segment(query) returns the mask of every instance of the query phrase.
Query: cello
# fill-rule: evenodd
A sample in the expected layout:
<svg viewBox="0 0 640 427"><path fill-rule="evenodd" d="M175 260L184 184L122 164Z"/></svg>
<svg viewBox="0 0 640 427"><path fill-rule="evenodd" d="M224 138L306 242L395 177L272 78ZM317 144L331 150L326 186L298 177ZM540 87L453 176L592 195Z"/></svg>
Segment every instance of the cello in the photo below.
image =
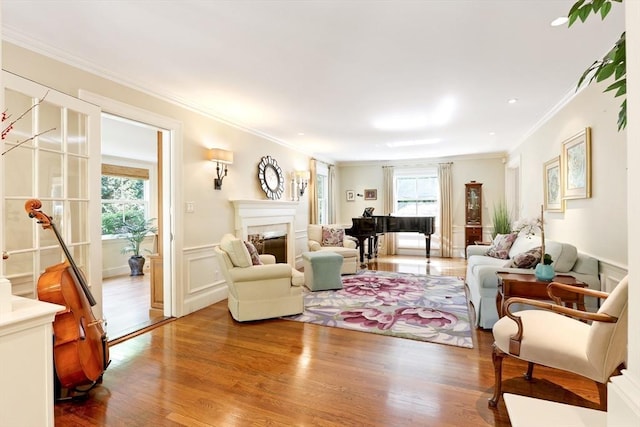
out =
<svg viewBox="0 0 640 427"><path fill-rule="evenodd" d="M103 320L96 320L91 309L96 302L87 285L84 276L76 264L51 218L40 210L42 205L39 200L33 199L26 202L25 209L30 217L35 219L45 229L52 229L66 257L66 261L47 267L38 279L37 288L39 300L61 305L67 307L55 315L53 325L54 337L53 350L55 371L61 386L72 391L86 392L102 380L102 376L109 363L107 336L102 327ZM86 388L81 391L78 387Z"/></svg>

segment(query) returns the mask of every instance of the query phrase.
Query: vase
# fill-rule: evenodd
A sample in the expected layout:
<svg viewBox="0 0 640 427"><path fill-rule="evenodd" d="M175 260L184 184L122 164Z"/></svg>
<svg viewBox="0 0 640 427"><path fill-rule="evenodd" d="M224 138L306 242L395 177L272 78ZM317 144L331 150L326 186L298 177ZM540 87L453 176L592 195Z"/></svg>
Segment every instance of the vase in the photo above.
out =
<svg viewBox="0 0 640 427"><path fill-rule="evenodd" d="M133 256L129 258L128 263L130 267L131 272L130 276L137 276L144 275L143 270L143 269L145 262L145 258L142 256Z"/></svg>
<svg viewBox="0 0 640 427"><path fill-rule="evenodd" d="M555 274L554 269L552 265L546 265L541 263L537 263L535 270L535 275L538 280L543 281L550 281L554 278Z"/></svg>

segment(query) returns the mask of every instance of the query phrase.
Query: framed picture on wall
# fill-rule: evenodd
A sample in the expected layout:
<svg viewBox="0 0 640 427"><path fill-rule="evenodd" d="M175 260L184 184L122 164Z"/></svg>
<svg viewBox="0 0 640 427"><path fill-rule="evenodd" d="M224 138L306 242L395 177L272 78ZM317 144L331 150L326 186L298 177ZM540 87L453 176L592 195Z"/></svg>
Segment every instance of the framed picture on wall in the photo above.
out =
<svg viewBox="0 0 640 427"><path fill-rule="evenodd" d="M544 210L551 212L564 212L564 206L562 178L560 163L560 156L558 156L544 163L543 173L544 181Z"/></svg>
<svg viewBox="0 0 640 427"><path fill-rule="evenodd" d="M364 200L377 200L377 189L365 189L364 192Z"/></svg>
<svg viewBox="0 0 640 427"><path fill-rule="evenodd" d="M353 190L347 190L346 193L346 201L350 202L355 201L355 191Z"/></svg>
<svg viewBox="0 0 640 427"><path fill-rule="evenodd" d="M570 199L591 198L591 129L588 127L582 131L563 142L561 159L563 183L563 199Z"/></svg>

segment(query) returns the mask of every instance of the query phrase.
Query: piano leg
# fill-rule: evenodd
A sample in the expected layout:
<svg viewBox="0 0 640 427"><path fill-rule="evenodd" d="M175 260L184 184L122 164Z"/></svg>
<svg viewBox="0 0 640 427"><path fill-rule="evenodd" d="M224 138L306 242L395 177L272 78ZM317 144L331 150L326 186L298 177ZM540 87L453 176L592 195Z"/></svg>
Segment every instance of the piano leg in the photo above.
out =
<svg viewBox="0 0 640 427"><path fill-rule="evenodd" d="M427 262L429 263L430 261L430 253L431 235L429 234L425 234L425 246Z"/></svg>
<svg viewBox="0 0 640 427"><path fill-rule="evenodd" d="M360 264L362 268L366 265L364 261L364 255L365 241L368 237L362 237L358 236L357 238L359 246Z"/></svg>
<svg viewBox="0 0 640 427"><path fill-rule="evenodd" d="M367 255L367 261L369 262L371 260L373 252L374 238L375 237L371 236L367 238L368 245L367 243L368 248Z"/></svg>
<svg viewBox="0 0 640 427"><path fill-rule="evenodd" d="M378 242L379 238L377 234L372 238L374 239L373 250L373 257L376 258L378 257Z"/></svg>

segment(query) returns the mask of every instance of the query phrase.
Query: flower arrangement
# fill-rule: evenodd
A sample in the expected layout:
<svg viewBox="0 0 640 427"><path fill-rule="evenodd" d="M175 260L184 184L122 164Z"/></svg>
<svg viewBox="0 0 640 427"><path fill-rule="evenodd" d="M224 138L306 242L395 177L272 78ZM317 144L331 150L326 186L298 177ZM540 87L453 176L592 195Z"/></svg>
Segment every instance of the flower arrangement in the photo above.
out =
<svg viewBox="0 0 640 427"><path fill-rule="evenodd" d="M514 232L523 233L529 237L536 234L538 230L540 231L541 241L541 251L542 257L541 262L545 265L551 265L553 261L552 256L545 252L545 243L544 220L544 208L542 205L540 217L536 218L522 219L515 222L513 230Z"/></svg>

